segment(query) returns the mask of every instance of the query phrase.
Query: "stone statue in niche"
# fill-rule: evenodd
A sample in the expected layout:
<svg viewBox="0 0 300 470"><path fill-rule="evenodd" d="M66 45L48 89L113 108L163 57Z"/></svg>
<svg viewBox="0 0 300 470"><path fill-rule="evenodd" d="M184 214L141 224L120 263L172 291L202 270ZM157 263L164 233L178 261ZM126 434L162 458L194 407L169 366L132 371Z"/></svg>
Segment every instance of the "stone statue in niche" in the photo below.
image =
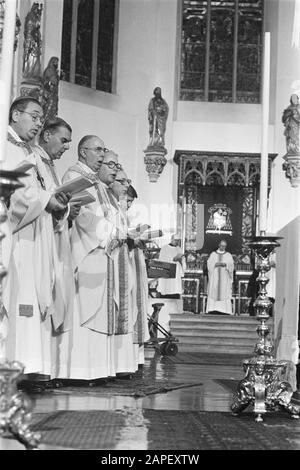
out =
<svg viewBox="0 0 300 470"><path fill-rule="evenodd" d="M300 109L299 98L296 94L292 94L290 100L290 104L283 112L282 121L285 127L284 134L286 138L286 142L287 154L298 155L299 153L299 139L300 117Z"/></svg>
<svg viewBox="0 0 300 470"><path fill-rule="evenodd" d="M148 113L149 129L150 139L149 146L160 147L164 147L165 143L165 139L166 123L168 117L169 109L168 105L162 97L160 87L156 87L154 90L154 97L150 100L148 108Z"/></svg>
<svg viewBox="0 0 300 470"><path fill-rule="evenodd" d="M53 118L57 115L58 109L58 95L59 81L60 79L58 69L58 65L59 59L56 57L51 57L47 66L43 74L42 82L43 87L41 99L41 103L43 108L44 114L45 119Z"/></svg>
<svg viewBox="0 0 300 470"><path fill-rule="evenodd" d="M22 73L23 71L23 79L27 82L34 82L32 83L40 82L41 78L41 48L42 44L40 27L41 29L41 18L43 6L36 2L35 2L25 19L24 32L24 43L23 66Z"/></svg>

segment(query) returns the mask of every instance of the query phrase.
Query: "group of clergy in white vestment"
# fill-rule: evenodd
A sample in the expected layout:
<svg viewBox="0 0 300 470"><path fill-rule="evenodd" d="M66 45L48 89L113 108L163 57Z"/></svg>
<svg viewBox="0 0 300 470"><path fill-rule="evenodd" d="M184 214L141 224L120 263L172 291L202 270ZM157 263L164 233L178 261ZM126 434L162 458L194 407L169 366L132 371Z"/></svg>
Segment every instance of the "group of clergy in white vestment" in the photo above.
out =
<svg viewBox="0 0 300 470"><path fill-rule="evenodd" d="M134 373L144 361L143 345L147 313L148 283L142 243L138 238L131 238L127 210L137 195L114 152L105 148L103 140L95 135L85 135L78 144L78 161L68 169L61 181L54 164L69 147L72 136L71 125L57 117L44 122L42 108L37 100L29 97L20 97L13 102L10 108L6 158L2 168L8 170L26 168L27 176L20 179L24 186L15 191L8 200L8 220L4 229L6 236L2 242L4 263L8 271L3 288L3 308L0 319L1 356L24 363L24 384L32 384L32 379L36 378L93 380ZM57 188L63 183L82 176L92 184L86 189L92 201L85 205L72 201L69 193Z"/></svg>

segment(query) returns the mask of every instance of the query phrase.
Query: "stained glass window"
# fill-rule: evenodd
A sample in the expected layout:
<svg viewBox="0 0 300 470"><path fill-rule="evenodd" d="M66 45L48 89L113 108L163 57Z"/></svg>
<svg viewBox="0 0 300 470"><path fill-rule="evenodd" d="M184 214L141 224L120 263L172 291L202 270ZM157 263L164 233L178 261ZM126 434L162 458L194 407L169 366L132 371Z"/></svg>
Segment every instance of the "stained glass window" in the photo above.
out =
<svg viewBox="0 0 300 470"><path fill-rule="evenodd" d="M61 61L62 79L69 82L107 92L112 93L114 85L113 81L114 73L115 35L116 12L118 0L64 0Z"/></svg>
<svg viewBox="0 0 300 470"><path fill-rule="evenodd" d="M241 102L250 103L260 103L261 68L263 13L263 0L182 0L181 60L180 69L180 99L192 101Z"/></svg>

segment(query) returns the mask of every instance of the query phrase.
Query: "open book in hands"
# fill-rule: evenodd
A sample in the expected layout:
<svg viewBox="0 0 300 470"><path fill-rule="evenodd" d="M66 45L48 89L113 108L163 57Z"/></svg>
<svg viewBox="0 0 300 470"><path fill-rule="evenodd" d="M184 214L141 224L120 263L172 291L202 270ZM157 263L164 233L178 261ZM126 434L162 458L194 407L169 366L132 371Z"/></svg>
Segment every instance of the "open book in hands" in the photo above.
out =
<svg viewBox="0 0 300 470"><path fill-rule="evenodd" d="M159 230L151 230L153 231L148 230L144 231L140 236L140 240L145 241L151 240L155 238L162 237L163 235L163 234L162 230L158 229Z"/></svg>
<svg viewBox="0 0 300 470"><path fill-rule="evenodd" d="M91 181L86 178L82 176L78 177L64 183L56 188L55 191L56 193L61 192L65 193L65 194L69 193L71 196L71 200L73 195L79 193L88 188L92 186L93 184Z"/></svg>
<svg viewBox="0 0 300 470"><path fill-rule="evenodd" d="M78 205L83 206L96 201L95 197L91 195L88 191L83 191L73 195L70 200L70 204L74 205Z"/></svg>
<svg viewBox="0 0 300 470"><path fill-rule="evenodd" d="M128 237L133 239L136 238L141 238L142 234L151 227L149 226L151 225L145 224L141 225L140 223L136 228L129 228L128 231Z"/></svg>

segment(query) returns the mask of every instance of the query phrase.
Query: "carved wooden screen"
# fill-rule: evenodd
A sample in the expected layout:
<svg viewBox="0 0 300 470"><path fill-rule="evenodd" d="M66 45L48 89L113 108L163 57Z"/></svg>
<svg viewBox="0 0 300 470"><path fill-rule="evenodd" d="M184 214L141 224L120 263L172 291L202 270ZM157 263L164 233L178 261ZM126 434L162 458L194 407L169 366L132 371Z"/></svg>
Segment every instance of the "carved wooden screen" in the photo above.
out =
<svg viewBox="0 0 300 470"><path fill-rule="evenodd" d="M178 184L178 198L181 209L178 219L178 227L182 234L182 244L186 252L193 254L188 259L189 269L201 269L208 254L215 248L220 238L226 239L231 252L235 255L237 266L241 265L241 269L248 268L244 265L250 265L249 250L246 244L246 237L254 235L256 231L257 203L259 183L260 165L260 154L206 152L176 151L174 160L179 165ZM218 232L212 223L213 217L217 217L217 212L221 212L221 219L223 224ZM269 186L271 173L271 162L275 155L269 154Z"/></svg>
<svg viewBox="0 0 300 470"><path fill-rule="evenodd" d="M263 16L263 0L182 0L182 16L180 74L180 99L194 101L240 102L249 103L260 103L260 97L262 42Z"/></svg>
<svg viewBox="0 0 300 470"><path fill-rule="evenodd" d="M115 28L118 5L118 0L64 0L61 61L62 79L69 82L99 90L111 93L114 91L114 63L116 36Z"/></svg>

